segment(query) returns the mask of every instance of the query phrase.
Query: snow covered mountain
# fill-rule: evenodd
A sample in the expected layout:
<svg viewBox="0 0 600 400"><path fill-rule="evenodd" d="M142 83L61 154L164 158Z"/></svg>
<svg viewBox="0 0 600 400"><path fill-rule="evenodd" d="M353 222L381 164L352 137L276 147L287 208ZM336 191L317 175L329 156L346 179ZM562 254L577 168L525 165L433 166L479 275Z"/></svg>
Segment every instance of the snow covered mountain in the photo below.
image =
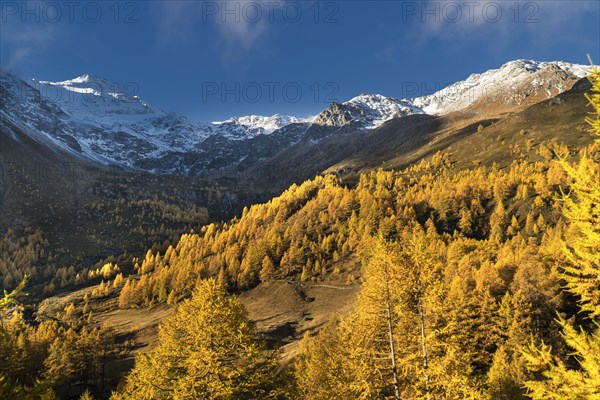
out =
<svg viewBox="0 0 600 400"><path fill-rule="evenodd" d="M146 117L150 115L158 116L164 114L152 108L143 102L136 96L128 96L125 92L128 88L122 88L118 85L108 81L104 78L89 74L85 74L70 80L59 82L39 81L33 80L33 87L39 90L41 95L48 100L57 104L76 120L84 122L95 122L99 119L104 119L109 121L118 120L130 120L134 117Z"/></svg>
<svg viewBox="0 0 600 400"><path fill-rule="evenodd" d="M580 78L588 74L588 67L561 62L540 62L528 60L516 60L490 71L469 76L466 80L455 83L434 94L413 99L397 99L376 94L362 94L343 103L334 103L314 117L306 118L279 115L267 116L240 116L217 122L197 122L177 113L167 113L151 106L137 96L127 94L131 88L121 87L101 77L85 74L67 81L55 82L33 80L26 82L9 73L0 73L0 118L4 125L17 127L36 140L71 153L81 158L98 163L159 173L200 174L225 168L243 169L252 164L268 158L306 138L315 142L326 136L347 132L372 130L393 119L418 114L440 115L463 110L480 114L497 114L541 101L567 90Z"/></svg>
<svg viewBox="0 0 600 400"><path fill-rule="evenodd" d="M197 174L235 164L249 158L268 156L273 152L299 141L299 134L310 125L306 120L278 115L270 117L252 116L233 118L226 121L209 123L195 122L180 114L165 112L149 105L136 96L127 95L128 90L97 76L86 74L70 80L59 82L40 81L34 80L27 82L9 73L3 72L0 76L1 125L25 131L29 136L54 148L62 150L89 161L102 164L161 173Z"/></svg>
<svg viewBox="0 0 600 400"><path fill-rule="evenodd" d="M344 103L333 103L315 118L314 122L323 125L340 127L350 124L355 124L363 129L373 129L394 118L415 114L441 115L466 109L483 113L499 113L512 110L516 107L531 105L568 90L574 82L590 73L587 66L562 62L541 62L530 60L516 60L507 63L498 68L479 74L472 74L465 80L454 83L433 94L411 99L400 100L380 95L362 94Z"/></svg>
<svg viewBox="0 0 600 400"><path fill-rule="evenodd" d="M161 134L166 126L162 123L152 129L143 129L151 127L139 123L145 120L159 120L178 125L177 129L185 129L186 133L195 132L196 136L194 141L201 140L213 134L217 134L235 139L246 139L261 134L269 134L289 124L307 122L306 119L276 114L272 116L258 116L254 115L231 118L225 121L206 123L195 123L180 115L174 114L167 114L146 104L137 96L129 96L125 93L129 88L119 86L95 75L85 74L73 79L61 82L35 81L34 87L39 88L41 94L48 100L56 103L72 117L76 122L93 124L99 122L106 128L109 124L134 125L136 129L142 128L144 134L153 136Z"/></svg>
<svg viewBox="0 0 600 400"><path fill-rule="evenodd" d="M248 131L247 137L255 136L259 134L269 134L288 125L295 123L311 123L311 118L300 118L292 116L285 116L278 114L271 116L260 116L254 115L231 118L225 121L218 122L214 122L211 124L222 126L227 125L244 127Z"/></svg>
<svg viewBox="0 0 600 400"><path fill-rule="evenodd" d="M460 110L477 105L481 108L492 108L497 112L504 107L525 104L530 105L568 90L576 80L589 74L589 66L559 62L541 62L530 60L516 60L506 63L497 69L493 69L480 74L472 74L466 80L457 82L433 94L413 99L412 103L428 114L438 115Z"/></svg>
<svg viewBox="0 0 600 400"><path fill-rule="evenodd" d="M223 150L214 148L210 143L217 143L222 147L235 147L234 142L247 140L272 133L287 125L305 122L299 118L276 115L271 117L252 116L236 118L221 122L209 123L199 123L179 114L165 112L149 105L136 96L126 95L127 88L123 88L100 77L89 74L85 74L70 80L59 82L40 81L34 80L26 82L9 73L2 73L0 77L2 105L0 116L39 140L89 160L107 165L114 164L130 168L164 172L187 173L187 168L178 159L185 154L211 153L216 158ZM154 167L152 160L164 160Z"/></svg>
<svg viewBox="0 0 600 400"><path fill-rule="evenodd" d="M419 108L414 106L410 100L401 100L390 98L377 94L362 94L344 103L333 103L325 110L318 115L314 120L316 124L328 126L335 126L340 127L352 123L363 129L372 129L377 127L391 119L413 114L421 114L424 112Z"/></svg>

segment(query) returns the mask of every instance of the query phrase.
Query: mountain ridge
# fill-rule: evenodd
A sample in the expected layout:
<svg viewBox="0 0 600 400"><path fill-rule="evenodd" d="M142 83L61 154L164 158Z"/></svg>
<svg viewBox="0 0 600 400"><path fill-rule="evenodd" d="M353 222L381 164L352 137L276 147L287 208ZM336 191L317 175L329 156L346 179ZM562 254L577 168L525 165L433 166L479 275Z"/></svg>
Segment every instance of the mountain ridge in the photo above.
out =
<svg viewBox="0 0 600 400"><path fill-rule="evenodd" d="M563 62L539 62L531 60L516 60L480 74L474 74L433 94L412 99L397 99L377 94L362 94L342 103L332 103L315 117L302 118L277 114L270 116L247 115L214 122L196 122L181 114L165 112L146 103L136 95L127 94L128 88L119 86L99 76L87 73L72 79L58 82L32 80L32 85L9 73L2 73L2 110L0 116L37 139L55 147L59 147L81 158L108 166L166 174L210 174L224 168L241 170L268 158L306 138L316 145L324 137L352 131L365 132L372 130L393 119L417 114L442 115L467 109L487 117L516 110L564 92L587 73L585 66Z"/></svg>

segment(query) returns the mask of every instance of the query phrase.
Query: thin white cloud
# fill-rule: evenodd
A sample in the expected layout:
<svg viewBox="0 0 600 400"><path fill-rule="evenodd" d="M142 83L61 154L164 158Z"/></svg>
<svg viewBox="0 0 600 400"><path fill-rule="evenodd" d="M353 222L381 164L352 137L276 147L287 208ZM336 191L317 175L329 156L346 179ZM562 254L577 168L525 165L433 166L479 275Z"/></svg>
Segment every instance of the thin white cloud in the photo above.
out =
<svg viewBox="0 0 600 400"><path fill-rule="evenodd" d="M557 34L556 29L561 29L560 34L568 34L568 28L577 23L579 18L590 12L599 12L600 3L596 0L561 1L555 0L519 1L484 0L464 2L459 1L429 0L420 3L419 10L420 14L412 20L420 22L416 25L418 34L424 39L429 39L433 37L445 38L449 40L466 39L474 34L485 33L489 35L507 37L519 34L526 30L528 34L549 40Z"/></svg>
<svg viewBox="0 0 600 400"><path fill-rule="evenodd" d="M174 42L185 42L189 39L193 26L193 22L197 13L197 7L193 1L164 0L158 4L159 21L159 42L162 44L168 44Z"/></svg>
<svg viewBox="0 0 600 400"><path fill-rule="evenodd" d="M17 16L2 15L2 22L0 25L0 45L6 49L10 49L6 58L2 60L2 68L11 70L18 67L24 62L36 56L49 49L53 43L57 40L60 30L58 24L43 22L34 23L30 22L24 22Z"/></svg>
<svg viewBox="0 0 600 400"><path fill-rule="evenodd" d="M161 43L166 44L174 42L184 43L194 39L193 34L197 32L198 24L209 24L216 27L218 35L216 41L224 61L229 61L237 59L255 47L268 31L269 23L268 7L266 2L259 2L252 0L233 0L201 2L171 0L166 0L160 3L159 31ZM260 10L260 17L256 18L257 14L253 12L257 6ZM284 1L278 1L280 5Z"/></svg>
<svg viewBox="0 0 600 400"><path fill-rule="evenodd" d="M563 1L557 0L519 1L485 0L464 1L442 0L428 0L402 3L402 22L410 27L409 33L400 39L387 42L374 54L381 62L391 62L396 61L405 48L420 48L428 45L431 40L440 40L445 42L449 48L455 49L472 45L474 42L487 41L489 50L513 47L516 41L527 41L533 46L543 47L586 39L574 35L580 35L577 30L572 30L588 13L600 13L600 2L596 0ZM597 39L590 38L590 43L597 43Z"/></svg>

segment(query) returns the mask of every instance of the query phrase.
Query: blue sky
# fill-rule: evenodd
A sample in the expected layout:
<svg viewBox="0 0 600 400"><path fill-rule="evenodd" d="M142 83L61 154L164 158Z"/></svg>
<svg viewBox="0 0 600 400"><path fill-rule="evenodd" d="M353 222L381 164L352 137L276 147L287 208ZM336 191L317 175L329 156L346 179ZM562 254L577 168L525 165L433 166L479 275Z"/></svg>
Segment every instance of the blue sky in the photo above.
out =
<svg viewBox="0 0 600 400"><path fill-rule="evenodd" d="M58 81L89 73L102 76L134 92L152 105L203 121L218 120L237 115L278 113L305 116L320 112L331 100L344 101L363 92L402 98L429 92L478 72L497 67L510 60L524 58L547 61L558 60L587 64L586 53L600 64L600 1L326 1L273 0L269 1L110 1L2 1L0 20L1 66L23 77Z"/></svg>

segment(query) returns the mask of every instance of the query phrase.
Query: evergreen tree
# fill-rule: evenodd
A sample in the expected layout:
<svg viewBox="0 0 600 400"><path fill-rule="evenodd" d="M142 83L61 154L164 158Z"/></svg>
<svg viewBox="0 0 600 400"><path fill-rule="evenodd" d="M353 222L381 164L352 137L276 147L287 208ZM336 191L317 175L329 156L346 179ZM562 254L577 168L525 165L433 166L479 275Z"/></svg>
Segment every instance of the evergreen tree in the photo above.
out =
<svg viewBox="0 0 600 400"><path fill-rule="evenodd" d="M589 99L596 112L596 117L589 119L596 141L584 154L577 167L571 166L563 157L560 162L568 175L573 181L572 193L564 198L565 203L563 211L570 224L564 244L564 252L570 263L564 267L563 276L568 285L568 290L580 298L581 311L592 319L600 317L600 166L597 160L598 153L594 146L600 142L600 70L595 68L590 78L593 88L593 93ZM590 333L578 330L565 321L560 320L566 345L574 349L574 355L579 365L579 369L569 369L563 360L553 354L552 349L545 344L539 349L534 343L524 353L532 370L542 375L544 379L540 381L532 380L525 383L533 399L600 399L600 328L595 322L593 329Z"/></svg>
<svg viewBox="0 0 600 400"><path fill-rule="evenodd" d="M136 359L135 367L126 379L125 387L122 391L113 395L113 399L190 399L194 398L213 399L266 398L272 385L275 364L273 360L267 357L256 336L253 324L247 319L244 307L236 298L227 296L223 288L214 280L201 281L190 299L179 305L176 315L164 321L160 326L158 347L149 353L139 355Z"/></svg>
<svg viewBox="0 0 600 400"><path fill-rule="evenodd" d="M275 268L273 262L269 256L267 255L266 254L262 261L261 268L259 275L262 282L266 281L272 278L275 272Z"/></svg>

